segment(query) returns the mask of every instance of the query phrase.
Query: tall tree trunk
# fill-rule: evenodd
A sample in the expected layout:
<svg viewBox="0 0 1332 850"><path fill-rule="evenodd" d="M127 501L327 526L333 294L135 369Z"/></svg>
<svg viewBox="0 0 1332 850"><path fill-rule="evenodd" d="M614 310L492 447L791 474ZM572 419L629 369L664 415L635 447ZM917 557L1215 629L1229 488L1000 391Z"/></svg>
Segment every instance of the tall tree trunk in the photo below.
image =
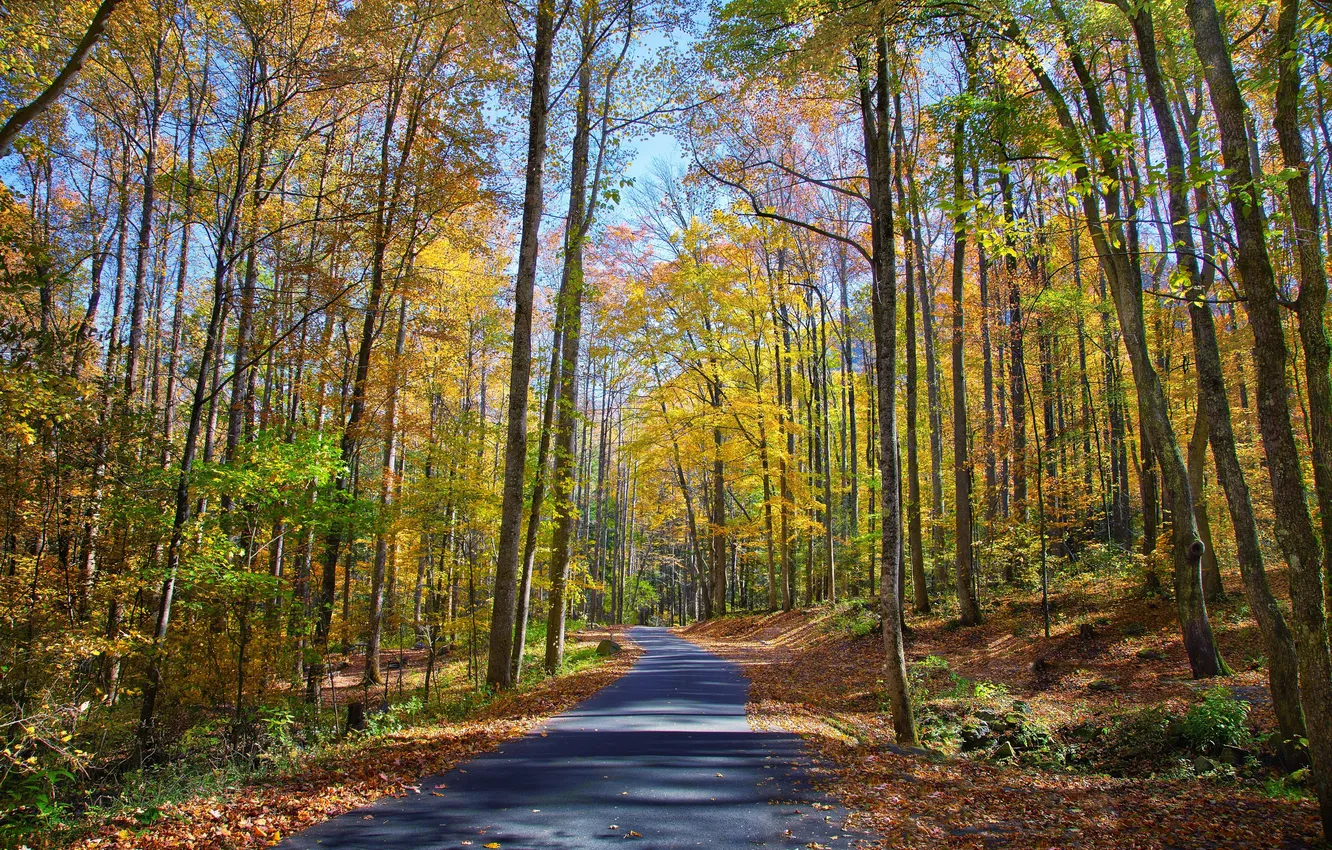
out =
<svg viewBox="0 0 1332 850"><path fill-rule="evenodd" d="M1098 200L1096 192L1082 193L1083 214L1102 268L1109 283L1146 426L1154 450L1160 457L1164 480L1172 501L1172 547L1175 595L1185 646L1196 679L1228 673L1215 643L1201 587L1200 561L1203 547L1196 534L1186 468L1176 440L1162 386L1147 349L1143 312L1141 269L1128 243L1136 223L1131 209L1126 216L1120 208L1118 191L1109 191ZM1110 131L1096 84L1074 43L1057 0L1050 5L1064 26L1063 36L1077 80L1083 92L1096 139L1103 144ZM1028 66L1055 109L1069 152L1080 162L1088 162L1078 140L1077 127L1066 101L1028 45L1025 50ZM1108 148L1099 151L1099 178L1122 186L1118 166ZM1075 173L1079 185L1090 186L1093 179L1089 168L1081 165ZM1101 202L1106 203L1105 217L1101 212Z"/></svg>
<svg viewBox="0 0 1332 850"><path fill-rule="evenodd" d="M892 153L889 117L890 85L887 38L881 35L874 42L872 75L864 66L864 58L857 56L861 77L860 100L863 138L870 179L871 234L873 267L872 319L874 331L879 425L880 519L881 539L879 589L882 628L885 645L885 679L897 743L914 747L918 742L907 677L902 628L902 613L898 592L901 557L900 467L897 452L896 402L896 268L892 194Z"/></svg>
<svg viewBox="0 0 1332 850"><path fill-rule="evenodd" d="M567 604L566 593L577 517L573 500L574 448L573 444L576 414L584 284L583 245L586 227L590 140L591 58L588 45L592 37L590 15L585 12L581 27L584 50L578 74L575 135L573 141L569 201L565 232L563 275L560 288L565 294L563 335L559 347L561 353L552 490L555 527L552 539L549 604L544 661L547 672L556 673L563 658ZM601 508L598 504L598 524L604 526Z"/></svg>
<svg viewBox="0 0 1332 850"><path fill-rule="evenodd" d="M125 385L126 399L133 399L138 389L139 365L142 352L148 290L148 273L151 254L153 215L156 198L156 154L161 107L158 93L161 74L160 50L152 58L152 76L153 98L146 117L148 131L145 146L143 183L134 280Z"/></svg>
<svg viewBox="0 0 1332 850"><path fill-rule="evenodd" d="M379 525L375 537L375 552L371 580L370 605L364 681L373 684L381 683L380 653L383 625L385 577L389 555L392 519L390 514L393 497L393 480L397 466L396 439L399 378L399 365L405 350L407 315L407 300L399 297L398 325L383 424L383 445L379 499L380 503Z"/></svg>
<svg viewBox="0 0 1332 850"><path fill-rule="evenodd" d="M540 240L539 233L544 202L542 190L547 144L550 79L556 23L555 0L538 0L535 15L531 96L528 117L528 144L522 224L515 288L514 313L501 513L486 680L493 687L506 688L514 684L512 663L527 445L527 415L531 360L532 305Z"/></svg>
<svg viewBox="0 0 1332 850"><path fill-rule="evenodd" d="M973 590L974 574L972 536L971 476L972 470L968 441L968 416L965 378L963 293L967 219L965 211L964 156L965 121L960 119L955 122L953 137L953 187L956 212L953 223L951 364L952 370L954 480L955 488L955 585L958 598L961 622L964 626L980 624L980 613Z"/></svg>
<svg viewBox="0 0 1332 850"><path fill-rule="evenodd" d="M1293 629L1299 666L1301 702L1306 719L1311 762L1325 833L1332 834L1332 663L1326 621L1322 554L1308 509L1302 472L1291 426L1286 369L1287 351L1276 285L1266 243L1266 214L1262 203L1247 200L1255 179L1244 105L1214 0L1189 0L1187 11L1216 117L1231 196L1231 208L1236 234L1236 260L1254 340L1253 359L1257 381L1259 431L1265 451L1272 492L1278 542L1289 565ZM1297 78L1288 77L1295 69L1284 67L1279 71L1278 130L1282 136L1292 93L1298 98ZM1285 35L1288 47L1294 47L1295 5L1283 3L1278 28L1278 46ZM1283 157L1304 165L1292 138L1281 138ZM1282 66L1298 58L1279 53Z"/></svg>
<svg viewBox="0 0 1332 850"><path fill-rule="evenodd" d="M1025 328L1023 322L1021 285L1016 270L1016 258L1011 252L1006 259L1006 275L1008 279L1009 366L1010 421L1012 425L1011 449L1012 457L1012 500L1009 513L1019 522L1026 522L1028 517L1026 466L1027 441L1026 426L1026 369L1024 351ZM1011 183L1007 169L999 169L999 182L1006 226L1012 227L1015 222L1015 210ZM1012 581L1011 567L1006 567L1005 581Z"/></svg>
<svg viewBox="0 0 1332 850"><path fill-rule="evenodd" d="M906 429L907 479L907 541L910 552L914 610L919 614L929 613L930 605L924 561L921 515L921 496L918 437L919 382L917 356L915 263L914 253L915 243L902 176L906 146L904 136L900 93L894 93L895 112L894 121L897 153L893 171L898 203L899 220L903 235L905 284Z"/></svg>
<svg viewBox="0 0 1332 850"><path fill-rule="evenodd" d="M513 681L519 681L521 675L527 632L531 589L541 518L550 470L550 450L556 403L560 391L561 349L567 293L562 290L557 294L557 308L552 333L552 346L539 440L537 460L522 558L522 566L515 606L515 628L511 662Z"/></svg>

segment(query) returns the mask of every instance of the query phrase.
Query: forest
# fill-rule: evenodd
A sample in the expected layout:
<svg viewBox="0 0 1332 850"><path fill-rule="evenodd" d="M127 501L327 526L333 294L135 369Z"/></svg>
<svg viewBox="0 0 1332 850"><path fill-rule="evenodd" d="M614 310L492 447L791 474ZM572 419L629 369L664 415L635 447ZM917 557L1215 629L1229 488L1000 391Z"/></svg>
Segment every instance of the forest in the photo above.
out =
<svg viewBox="0 0 1332 850"><path fill-rule="evenodd" d="M262 0L14 0L0 12L0 845L119 847L192 795L220 792L361 741L557 689L560 676L605 676L581 633L627 625L690 627L710 642L810 628L843 649L807 658L845 711L862 684L879 746L965 752L986 710L1047 710L1049 765L1010 740L998 744L1024 769L1189 782L1149 793L1249 800L1257 818L1300 819L1308 842L1332 827L1332 385L1327 256L1332 250L1332 7L1320 0ZM1114 769L1072 756L1089 700L1098 701L1096 740L1153 710L1162 743L1150 767ZM1163 667L1168 693L1094 677L1105 653ZM957 674L961 651L995 661L1005 640L1027 647L1008 673ZM1261 835L1193 846L1311 846ZM1221 719L1185 744L1182 728L1208 711ZM938 670L969 686L940 703Z"/></svg>

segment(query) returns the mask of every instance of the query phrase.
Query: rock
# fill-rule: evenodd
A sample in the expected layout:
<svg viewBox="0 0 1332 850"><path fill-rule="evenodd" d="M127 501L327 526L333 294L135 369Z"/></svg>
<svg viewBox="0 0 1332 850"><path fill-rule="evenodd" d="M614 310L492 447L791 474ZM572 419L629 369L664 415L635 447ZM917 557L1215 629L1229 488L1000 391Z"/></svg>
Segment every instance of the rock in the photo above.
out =
<svg viewBox="0 0 1332 850"><path fill-rule="evenodd" d="M988 709L983 709L975 713L977 720L992 727L1001 727L1005 725L1004 719L998 712Z"/></svg>
<svg viewBox="0 0 1332 850"><path fill-rule="evenodd" d="M1095 692L1110 692L1118 689L1114 683L1108 680L1095 680L1087 686L1088 690Z"/></svg>
<svg viewBox="0 0 1332 850"><path fill-rule="evenodd" d="M622 646L610 638L602 640L598 643L596 651L599 656L610 656L618 653L622 651Z"/></svg>
<svg viewBox="0 0 1332 850"><path fill-rule="evenodd" d="M1275 754L1277 763L1288 772L1292 774L1308 767L1310 763L1307 748L1298 741L1285 739L1277 730L1267 737L1267 742Z"/></svg>
<svg viewBox="0 0 1332 850"><path fill-rule="evenodd" d="M1163 661L1165 657L1163 652L1157 649L1145 648L1135 653L1138 659L1146 661Z"/></svg>
<svg viewBox="0 0 1332 850"><path fill-rule="evenodd" d="M1027 702L1018 700L1014 702L1012 707L1015 712L1025 715L1030 713L1030 707Z"/></svg>
<svg viewBox="0 0 1332 850"><path fill-rule="evenodd" d="M1248 751L1242 748L1230 745L1227 745L1222 748L1220 755L1220 760L1224 763L1233 766L1238 767L1243 765L1250 754Z"/></svg>
<svg viewBox="0 0 1332 850"><path fill-rule="evenodd" d="M1202 774L1209 773L1215 770L1217 766L1213 761L1205 756L1199 756L1194 760L1193 765L1194 769L1197 774Z"/></svg>
<svg viewBox="0 0 1332 850"><path fill-rule="evenodd" d="M1122 633L1127 636L1140 636L1146 634L1147 630L1146 626L1140 623L1128 623L1123 626Z"/></svg>
<svg viewBox="0 0 1332 850"><path fill-rule="evenodd" d="M1185 733L1185 728L1182 719L1176 717L1169 720L1166 727L1166 732L1167 740L1172 747L1179 748L1184 748L1189 745L1189 741L1188 737Z"/></svg>
<svg viewBox="0 0 1332 850"><path fill-rule="evenodd" d="M970 752L987 748L993 738L993 734L989 726L981 720L974 723L967 723L960 731L962 752Z"/></svg>
<svg viewBox="0 0 1332 850"><path fill-rule="evenodd" d="M1014 729L1021 727L1025 719L1022 715L1015 712L1011 712L1003 717L1003 723L1008 727Z"/></svg>
<svg viewBox="0 0 1332 850"><path fill-rule="evenodd" d="M997 747L991 757L997 761L1002 761L1014 759L1017 754L1011 742L1005 740Z"/></svg>

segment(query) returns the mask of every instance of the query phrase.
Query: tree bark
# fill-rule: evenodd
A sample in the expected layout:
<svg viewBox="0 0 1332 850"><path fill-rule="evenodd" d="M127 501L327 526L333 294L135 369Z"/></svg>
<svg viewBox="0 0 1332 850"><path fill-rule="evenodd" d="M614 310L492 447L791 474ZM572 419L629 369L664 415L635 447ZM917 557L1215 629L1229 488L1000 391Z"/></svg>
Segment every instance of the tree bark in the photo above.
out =
<svg viewBox="0 0 1332 850"><path fill-rule="evenodd" d="M1291 425L1286 369L1287 349L1281 321L1279 297L1266 244L1266 215L1261 199L1251 198L1255 177L1244 105L1214 0L1188 0L1187 11L1219 129L1223 162L1227 170L1236 238L1236 261L1254 340L1253 359L1257 384L1257 413L1272 491L1278 541L1289 566L1293 632L1297 649L1301 699L1306 721L1311 763L1325 833L1332 834L1332 654L1329 649L1324 596L1322 554L1306 502L1305 485ZM1289 109L1291 94L1298 96L1298 81L1287 76L1296 70L1285 65L1297 58L1282 51L1277 111ZM1278 45L1294 46L1297 5L1283 2L1278 27ZM1303 165L1292 139L1282 138L1283 156ZM1281 123L1291 117L1283 113L1277 123L1280 137L1286 135Z"/></svg>
<svg viewBox="0 0 1332 850"><path fill-rule="evenodd" d="M953 223L951 342L955 508L955 583L962 626L979 625L980 613L973 591L973 568L971 485L972 470L968 442L968 418L965 377L963 296L967 217L965 212L964 157L965 120L959 118L955 123L953 137L953 187L956 212Z"/></svg>
<svg viewBox="0 0 1332 850"><path fill-rule="evenodd" d="M892 154L888 116L890 92L887 37L880 35L875 39L872 76L863 57L857 56L861 80L860 95L863 141L870 176L869 197L873 267L872 321L874 330L879 428L880 518L881 535L879 589L882 628L885 646L885 685L888 693L896 740L903 746L916 746L918 741L908 685L902 627L902 614L898 591L901 557L900 471L897 450L896 405L896 269L892 193Z"/></svg>
<svg viewBox="0 0 1332 850"><path fill-rule="evenodd" d="M513 684L512 652L513 648L527 444L528 387L530 382L532 305L539 248L539 233L544 202L542 191L547 144L550 77L556 28L555 0L537 0L531 91L528 119L528 147L518 267L515 282L514 314L501 513L486 680L492 687L507 688Z"/></svg>

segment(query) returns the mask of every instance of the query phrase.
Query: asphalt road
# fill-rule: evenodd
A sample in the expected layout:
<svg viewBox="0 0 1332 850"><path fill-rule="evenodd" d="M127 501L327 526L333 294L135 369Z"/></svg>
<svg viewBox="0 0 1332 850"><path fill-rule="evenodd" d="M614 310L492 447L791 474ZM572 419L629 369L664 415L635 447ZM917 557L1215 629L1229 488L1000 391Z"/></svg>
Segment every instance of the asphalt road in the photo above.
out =
<svg viewBox="0 0 1332 850"><path fill-rule="evenodd" d="M752 732L745 716L746 680L735 665L661 629L639 627L630 634L646 651L630 672L598 694L536 731L445 773L423 778L419 793L383 799L288 838L281 846L314 850L393 847L402 850L498 846L506 850L602 848L632 844L640 848L680 848L807 847L812 842L832 848L848 847L854 840L839 829L845 813L809 786L808 763L798 736Z"/></svg>

